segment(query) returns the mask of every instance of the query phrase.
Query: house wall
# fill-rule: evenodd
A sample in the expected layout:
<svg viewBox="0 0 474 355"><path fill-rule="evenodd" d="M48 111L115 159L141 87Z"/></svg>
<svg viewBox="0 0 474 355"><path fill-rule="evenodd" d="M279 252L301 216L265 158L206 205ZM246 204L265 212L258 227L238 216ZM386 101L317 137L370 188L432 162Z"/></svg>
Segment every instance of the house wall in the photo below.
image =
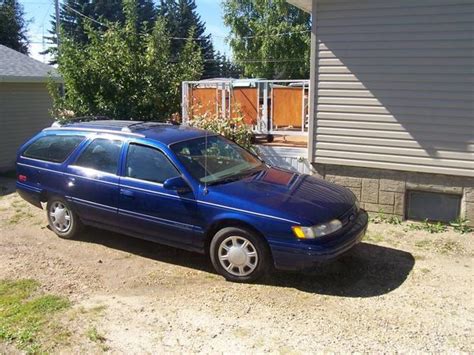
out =
<svg viewBox="0 0 474 355"><path fill-rule="evenodd" d="M52 101L50 97L45 83L10 83L0 82L0 171L13 169L16 158L16 152L20 145L40 130L51 125L52 121L49 111L52 107Z"/></svg>
<svg viewBox="0 0 474 355"><path fill-rule="evenodd" d="M351 189L359 200L362 208L373 213L383 212L384 214L397 216L403 220L406 216L406 192L410 190L447 193L461 196L461 216L469 221L470 225L474 227L474 179L469 177L453 176L412 172L403 172L378 169L326 164L314 164L315 174L320 177Z"/></svg>
<svg viewBox="0 0 474 355"><path fill-rule="evenodd" d="M474 0L312 0L316 8L317 66L317 89L315 107L314 161L318 164L341 165L474 177Z"/></svg>

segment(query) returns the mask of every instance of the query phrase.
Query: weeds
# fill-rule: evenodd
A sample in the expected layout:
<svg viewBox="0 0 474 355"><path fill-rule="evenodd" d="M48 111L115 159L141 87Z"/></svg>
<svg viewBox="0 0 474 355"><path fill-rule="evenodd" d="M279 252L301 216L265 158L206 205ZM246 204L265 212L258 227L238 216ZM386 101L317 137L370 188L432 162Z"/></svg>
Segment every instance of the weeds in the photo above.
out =
<svg viewBox="0 0 474 355"><path fill-rule="evenodd" d="M460 217L455 220L451 222L450 221L450 226L453 227L454 231L455 231L461 234L464 234L472 232L473 230L472 228L468 226L469 221L466 219Z"/></svg>
<svg viewBox="0 0 474 355"><path fill-rule="evenodd" d="M101 343L105 342L106 340L105 336L99 333L96 327L92 327L88 329L87 334L86 334L89 339L90 340L94 342Z"/></svg>
<svg viewBox="0 0 474 355"><path fill-rule="evenodd" d="M104 352L109 350L110 348L105 344L106 340L107 340L105 336L99 333L96 327L95 326L90 328L89 328L86 334L89 340L95 343L97 343Z"/></svg>
<svg viewBox="0 0 474 355"><path fill-rule="evenodd" d="M39 286L35 280L26 280L13 281L3 280L0 281L0 340L14 343L19 348L29 353L36 353L41 352L41 343L39 339L41 332L50 327L52 316L59 311L69 307L69 300L53 295L35 295Z"/></svg>
<svg viewBox="0 0 474 355"><path fill-rule="evenodd" d="M420 223L411 223L407 225L407 229L410 230L420 231L424 231L428 232L432 234L445 232L447 230L447 226L444 224L440 222L430 222L426 219L424 222Z"/></svg>
<svg viewBox="0 0 474 355"><path fill-rule="evenodd" d="M386 216L384 212L380 209L379 211L375 217L371 218L371 222L375 224L385 223L395 225L401 225L402 223L401 219L396 216L392 215L390 216Z"/></svg>

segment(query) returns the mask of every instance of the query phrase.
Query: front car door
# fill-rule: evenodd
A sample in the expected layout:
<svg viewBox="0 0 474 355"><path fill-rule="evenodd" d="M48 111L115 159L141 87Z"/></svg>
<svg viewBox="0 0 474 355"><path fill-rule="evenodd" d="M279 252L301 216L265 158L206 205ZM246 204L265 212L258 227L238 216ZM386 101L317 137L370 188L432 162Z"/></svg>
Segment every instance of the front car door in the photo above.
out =
<svg viewBox="0 0 474 355"><path fill-rule="evenodd" d="M122 176L120 180L119 207L120 224L122 228L141 237L194 250L197 237L202 235L202 229L196 226L198 217L197 212L197 206L192 190L181 192L168 190L163 187L163 182L167 179L181 175L179 171L162 150L157 147L136 143L129 143L122 168Z"/></svg>
<svg viewBox="0 0 474 355"><path fill-rule="evenodd" d="M108 136L98 136L91 139L79 153L75 161L66 167L67 190L66 197L74 206L79 215L86 223L95 224L99 226L106 225L114 226L117 218L119 183L119 163L123 141L122 137Z"/></svg>

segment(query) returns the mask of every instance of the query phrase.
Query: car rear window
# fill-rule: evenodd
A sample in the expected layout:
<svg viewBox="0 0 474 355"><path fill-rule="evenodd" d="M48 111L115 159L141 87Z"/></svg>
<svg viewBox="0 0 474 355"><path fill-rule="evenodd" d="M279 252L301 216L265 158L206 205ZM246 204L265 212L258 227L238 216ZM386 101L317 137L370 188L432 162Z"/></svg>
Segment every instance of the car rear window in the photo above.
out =
<svg viewBox="0 0 474 355"><path fill-rule="evenodd" d="M78 158L74 165L114 174L117 172L118 164L122 142L117 140L98 138L91 142Z"/></svg>
<svg viewBox="0 0 474 355"><path fill-rule="evenodd" d="M35 141L24 151L23 155L24 157L53 162L63 162L85 138L83 136L69 135L51 135L42 137Z"/></svg>

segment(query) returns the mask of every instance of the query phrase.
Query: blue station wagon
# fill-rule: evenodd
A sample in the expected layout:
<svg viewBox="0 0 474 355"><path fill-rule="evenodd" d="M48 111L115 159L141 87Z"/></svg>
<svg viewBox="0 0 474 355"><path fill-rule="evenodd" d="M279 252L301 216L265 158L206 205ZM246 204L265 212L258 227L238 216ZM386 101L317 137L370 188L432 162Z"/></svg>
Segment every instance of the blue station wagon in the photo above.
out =
<svg viewBox="0 0 474 355"><path fill-rule="evenodd" d="M367 213L359 208L357 199L350 190L315 177L296 173L267 165L255 155L222 136L199 129L152 122L130 121L89 121L47 128L32 138L19 149L17 159L17 191L27 201L41 208L45 202L49 227L61 238L73 238L84 225L98 227L176 247L208 254L216 271L228 280L240 282L254 281L273 267L284 270L300 270L314 268L322 262L335 258L348 251L362 239L368 223Z"/></svg>

